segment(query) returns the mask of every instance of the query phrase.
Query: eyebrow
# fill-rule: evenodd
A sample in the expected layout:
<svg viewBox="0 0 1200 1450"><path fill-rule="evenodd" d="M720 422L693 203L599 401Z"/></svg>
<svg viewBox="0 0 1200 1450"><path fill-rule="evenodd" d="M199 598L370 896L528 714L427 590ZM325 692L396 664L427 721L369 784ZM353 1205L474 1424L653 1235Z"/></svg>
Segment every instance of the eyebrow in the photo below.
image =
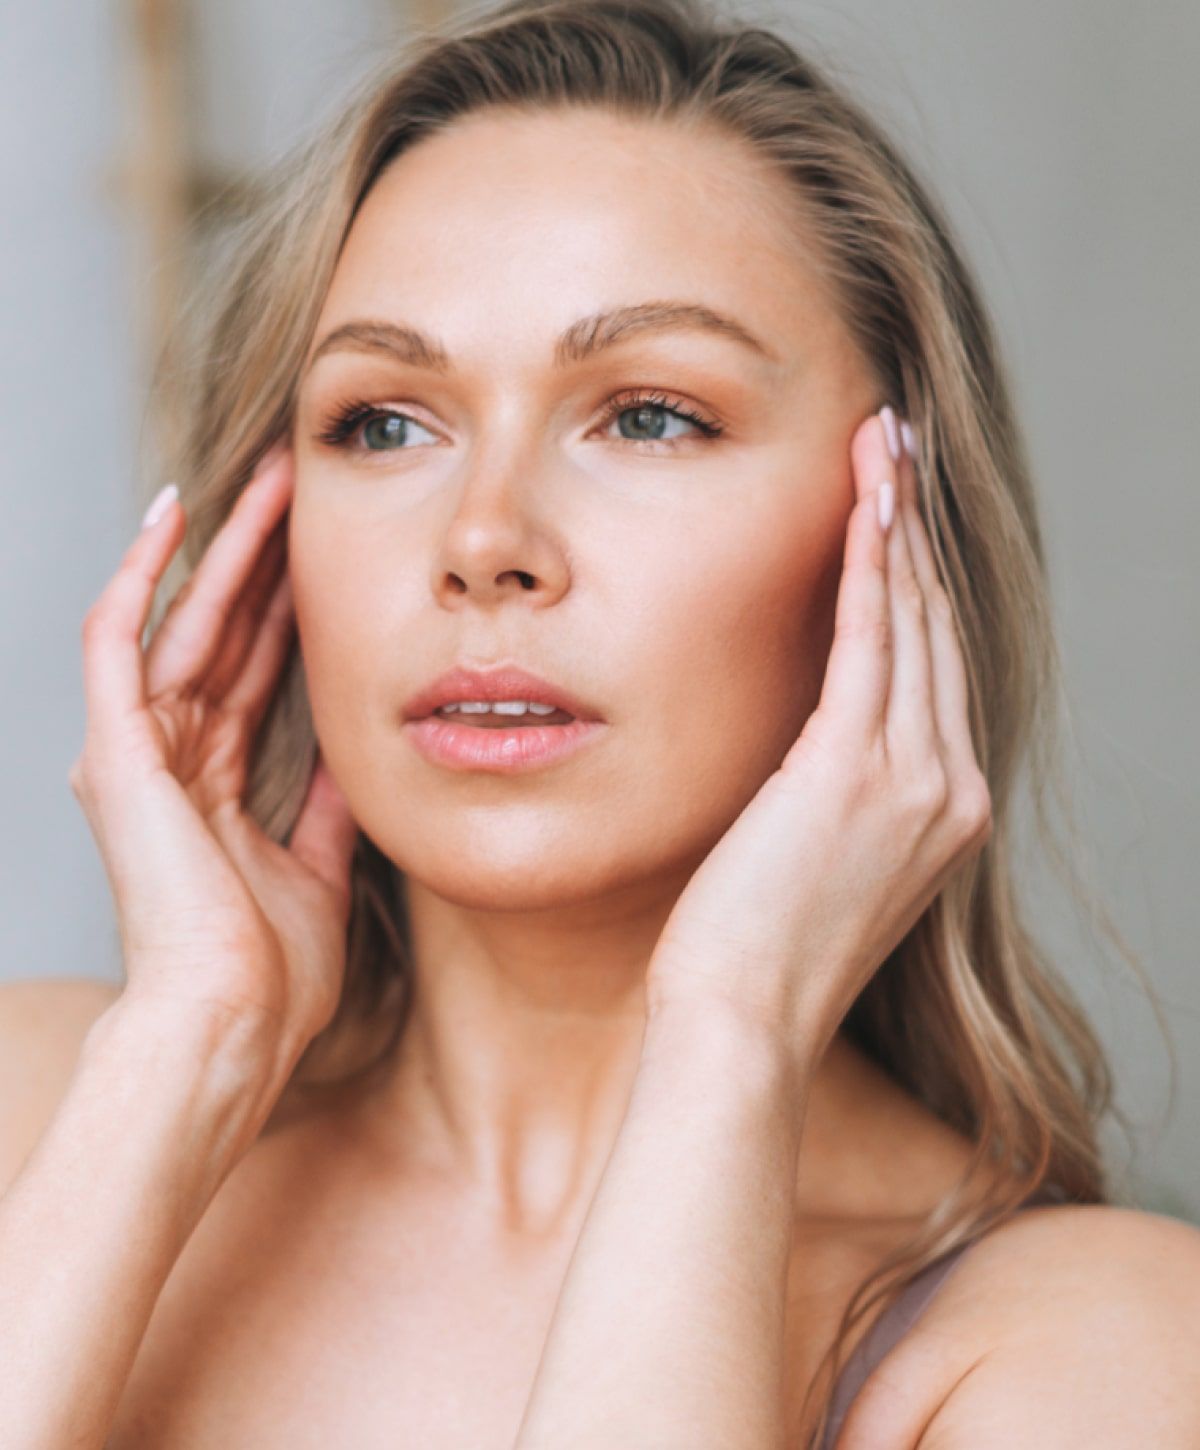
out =
<svg viewBox="0 0 1200 1450"><path fill-rule="evenodd" d="M731 339L769 361L780 362L779 355L737 321L700 303L677 301L662 301L629 305L585 316L569 326L556 341L553 361L558 368L583 361L629 337L640 334L682 329L702 330ZM306 370L306 375L324 355L340 350L388 355L406 364L446 374L453 369L449 353L439 340L409 325L374 319L351 320L333 329L316 348Z"/></svg>

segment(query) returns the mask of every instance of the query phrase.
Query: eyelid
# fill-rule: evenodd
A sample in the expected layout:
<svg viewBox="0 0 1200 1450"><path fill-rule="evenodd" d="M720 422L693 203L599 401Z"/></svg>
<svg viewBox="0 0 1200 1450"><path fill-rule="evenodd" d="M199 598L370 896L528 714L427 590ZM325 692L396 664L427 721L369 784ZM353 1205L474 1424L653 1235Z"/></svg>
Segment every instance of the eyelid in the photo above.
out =
<svg viewBox="0 0 1200 1450"><path fill-rule="evenodd" d="M351 446L354 436L369 422L380 416L400 416L431 433L437 433L436 429L413 411L414 404L369 403L364 400L353 397L332 406L317 426L314 435L317 441L337 450L365 453L405 452L409 449L381 450L364 449Z"/></svg>
<svg viewBox="0 0 1200 1450"><path fill-rule="evenodd" d="M613 394L605 403L600 421L596 426L602 428L607 426L624 411L642 406L653 406L691 424L702 441L709 441L724 432L724 425L684 396L654 387L632 386ZM685 441L681 439L667 440L641 440L647 442L662 442L673 444Z"/></svg>
<svg viewBox="0 0 1200 1450"><path fill-rule="evenodd" d="M587 435L610 426L621 413L640 407L653 407L689 424L693 430L692 435L666 439L620 440L636 448L640 446L670 451L684 444L714 441L724 433L725 425L686 396L662 388L646 385L630 385L609 395L601 406L601 414ZM355 435L378 416L400 416L433 434L438 431L414 411L417 405L406 401L399 403L369 403L363 399L352 397L331 407L315 434L317 440L332 448L348 452L381 454L413 451L407 448L375 450L351 446Z"/></svg>

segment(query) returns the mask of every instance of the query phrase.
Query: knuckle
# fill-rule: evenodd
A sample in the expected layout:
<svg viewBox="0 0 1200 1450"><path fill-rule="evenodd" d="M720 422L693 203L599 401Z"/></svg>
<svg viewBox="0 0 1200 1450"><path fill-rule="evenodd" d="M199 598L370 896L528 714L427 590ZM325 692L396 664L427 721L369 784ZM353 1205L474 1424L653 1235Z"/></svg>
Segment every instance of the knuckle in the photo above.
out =
<svg viewBox="0 0 1200 1450"><path fill-rule="evenodd" d="M68 779L71 789L77 801L86 809L95 796L95 765L89 758L89 751L85 748L70 768Z"/></svg>
<svg viewBox="0 0 1200 1450"><path fill-rule="evenodd" d="M106 623L106 613L102 601L97 601L86 611L81 624L81 636L84 646L90 646L103 631Z"/></svg>
<svg viewBox="0 0 1200 1450"><path fill-rule="evenodd" d="M978 839L985 841L991 837L993 825L993 812L991 795L982 772L976 771L956 793L958 818L962 835L969 843Z"/></svg>
<svg viewBox="0 0 1200 1450"><path fill-rule="evenodd" d="M892 644L890 619L885 616L873 614L861 614L840 619L835 626L835 636L836 640L863 644L875 649L889 650Z"/></svg>
<svg viewBox="0 0 1200 1450"><path fill-rule="evenodd" d="M878 797L881 787L883 771L873 758L868 754L844 760L840 765L840 786L845 798L857 808Z"/></svg>
<svg viewBox="0 0 1200 1450"><path fill-rule="evenodd" d="M923 615L926 608L925 592L915 573L909 572L901 575L896 581L896 588L903 604L910 609L919 614Z"/></svg>
<svg viewBox="0 0 1200 1450"><path fill-rule="evenodd" d="M907 796L910 813L917 821L924 822L937 816L945 809L949 791L945 769L939 759L912 773L908 787Z"/></svg>
<svg viewBox="0 0 1200 1450"><path fill-rule="evenodd" d="M941 583L936 583L931 588L927 598L927 604L931 617L952 629L955 627L954 612L948 593Z"/></svg>

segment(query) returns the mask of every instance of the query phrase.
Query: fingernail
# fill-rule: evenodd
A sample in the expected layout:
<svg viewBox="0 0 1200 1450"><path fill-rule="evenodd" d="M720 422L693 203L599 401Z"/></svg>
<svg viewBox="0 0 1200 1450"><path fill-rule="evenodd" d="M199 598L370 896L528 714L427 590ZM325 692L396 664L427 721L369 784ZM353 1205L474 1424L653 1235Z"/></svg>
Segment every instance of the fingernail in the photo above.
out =
<svg viewBox="0 0 1200 1450"><path fill-rule="evenodd" d="M916 459L915 433L910 424L907 420L902 420L900 426L903 443L911 458Z"/></svg>
<svg viewBox="0 0 1200 1450"><path fill-rule="evenodd" d="M886 405L879 411L885 431L889 451L893 460L898 462L901 456L900 439L895 415L890 405Z"/></svg>
<svg viewBox="0 0 1200 1450"><path fill-rule="evenodd" d="M880 484L878 490L878 510L879 520L882 528L886 533L893 519L894 509L894 487L891 481L887 480Z"/></svg>
<svg viewBox="0 0 1200 1450"><path fill-rule="evenodd" d="M178 497L178 487L173 481L163 487L152 501L142 519L142 529L150 528L162 517Z"/></svg>

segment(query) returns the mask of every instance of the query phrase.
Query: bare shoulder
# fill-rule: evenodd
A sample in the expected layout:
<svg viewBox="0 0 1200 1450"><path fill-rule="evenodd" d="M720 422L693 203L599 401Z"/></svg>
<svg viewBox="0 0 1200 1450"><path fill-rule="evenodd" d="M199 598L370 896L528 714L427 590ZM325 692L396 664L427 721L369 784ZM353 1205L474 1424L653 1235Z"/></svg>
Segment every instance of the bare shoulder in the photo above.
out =
<svg viewBox="0 0 1200 1450"><path fill-rule="evenodd" d="M85 1036L94 1021L121 994L121 984L90 978L61 977L0 982L0 1193L11 1183L49 1122L72 1076Z"/></svg>
<svg viewBox="0 0 1200 1450"><path fill-rule="evenodd" d="M985 1236L963 1255L923 1315L862 1389L859 1419L848 1417L839 1450L877 1444L896 1450L988 1450L1035 1443L1050 1450L1139 1450L1150 1443L1162 1450L1191 1450L1200 1445L1200 1229L1180 1220L1134 1209L1099 1205L1060 1205L1026 1210Z"/></svg>

